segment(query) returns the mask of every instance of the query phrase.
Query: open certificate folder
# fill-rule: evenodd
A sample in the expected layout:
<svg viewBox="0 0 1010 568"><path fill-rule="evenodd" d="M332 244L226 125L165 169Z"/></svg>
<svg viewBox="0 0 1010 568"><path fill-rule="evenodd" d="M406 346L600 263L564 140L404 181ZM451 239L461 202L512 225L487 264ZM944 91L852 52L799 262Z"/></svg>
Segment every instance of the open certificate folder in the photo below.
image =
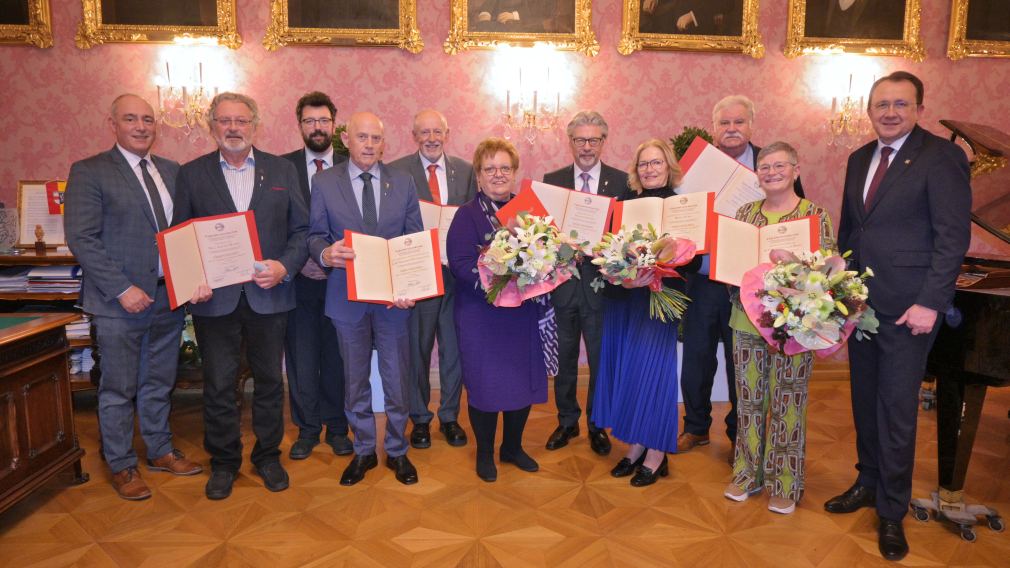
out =
<svg viewBox="0 0 1010 568"><path fill-rule="evenodd" d="M762 263L770 262L769 253L775 249L782 249L798 255L818 250L820 245L819 217L811 216L761 227L717 214L713 233L711 257L710 279L739 286L745 273Z"/></svg>
<svg viewBox="0 0 1010 568"><path fill-rule="evenodd" d="M526 212L541 217L549 215L553 218L553 223L562 233L569 235L574 231L580 241L587 241L593 246L603 238L614 204L614 198L580 192L527 179L523 180L519 194L495 214L504 226L520 212Z"/></svg>
<svg viewBox="0 0 1010 568"><path fill-rule="evenodd" d="M158 233L157 240L171 308L175 309L190 300L199 285L205 281L211 289L251 281L254 270L254 262L262 259L259 241L253 211L192 219Z"/></svg>
<svg viewBox="0 0 1010 568"><path fill-rule="evenodd" d="M437 229L438 235L440 255L442 264L448 264L446 253L446 240L448 231L455 215L459 208L458 206L439 205L425 200L419 200L419 204L424 230Z"/></svg>
<svg viewBox="0 0 1010 568"><path fill-rule="evenodd" d="M745 204L762 199L766 196L759 185L756 173L698 136L689 147L680 161L684 174L681 184L677 189L679 193L711 192L715 194L714 212L735 218L737 210Z"/></svg>
<svg viewBox="0 0 1010 568"><path fill-rule="evenodd" d="M346 263L348 299L352 301L386 304L393 304L394 300L402 298L415 301L443 295L444 289L440 260L438 230L430 229L390 239L367 235L346 230L344 238L346 246L354 250L355 258Z"/></svg>
<svg viewBox="0 0 1010 568"><path fill-rule="evenodd" d="M713 206L715 197L713 193L701 193L676 195L665 198L649 197L617 202L613 217L613 232L619 231L622 226L632 231L638 224L644 228L651 224L660 235L665 234L675 237L688 239L694 242L697 249L696 254L703 254L708 252L709 231L714 219Z"/></svg>

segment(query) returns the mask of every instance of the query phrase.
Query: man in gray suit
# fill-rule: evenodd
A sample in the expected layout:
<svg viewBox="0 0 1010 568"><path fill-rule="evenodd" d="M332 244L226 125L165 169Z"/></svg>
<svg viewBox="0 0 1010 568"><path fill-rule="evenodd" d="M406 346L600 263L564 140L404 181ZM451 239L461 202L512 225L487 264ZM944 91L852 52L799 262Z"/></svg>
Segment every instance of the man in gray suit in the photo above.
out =
<svg viewBox="0 0 1010 568"><path fill-rule="evenodd" d="M107 123L118 141L112 149L73 164L67 184L64 221L67 243L85 272L81 295L84 310L92 315L100 351L102 376L98 392L99 415L103 455L112 472L112 484L120 497L130 500L146 499L152 494L137 470L137 456L133 447L134 405L147 451L149 471L166 471L179 475L194 475L202 471L201 466L186 459L173 445L169 426L170 396L175 384L183 310L170 311L155 235L167 227L172 211L178 163L149 154L157 135L153 108L138 96L126 94L114 99Z"/></svg>
<svg viewBox="0 0 1010 568"><path fill-rule="evenodd" d="M360 482L368 470L377 466L375 421L369 380L372 348L377 348L385 403L386 424L384 446L387 456L386 465L395 472L396 479L404 484L417 483L417 471L407 457L408 444L405 435L407 417L410 363L408 322L414 301L399 299L391 306L348 301L346 262L355 258L353 249L344 245L345 229L388 239L423 230L414 180L407 174L379 162L384 148L384 130L381 120L373 113L356 113L350 117L342 138L350 153L350 160L313 176L308 243L310 255L332 269L328 278L325 310L336 329L345 372L345 409L354 437L354 458L342 474L340 484L349 486Z"/></svg>
<svg viewBox="0 0 1010 568"><path fill-rule="evenodd" d="M193 218L253 211L263 260L249 267L250 282L217 288L208 301L191 306L197 337L203 355L205 448L211 456L212 474L205 489L208 499L227 499L242 461L240 414L234 394L243 343L255 384L252 412L257 441L250 458L268 490L277 492L289 487L288 475L280 463L279 445L284 431L282 358L288 311L296 307L292 278L306 262L307 207L301 195L295 168L288 160L255 149L252 145L259 119L256 101L244 95L225 92L214 97L206 114L219 149L181 166L178 178L175 224Z"/></svg>
<svg viewBox="0 0 1010 568"><path fill-rule="evenodd" d="M431 444L429 424L434 415L428 408L431 390L429 380L431 355L436 336L438 340L440 399L438 414L441 431L451 446L464 446L468 439L457 421L462 383L452 306L453 300L454 279L447 267L443 265L442 270L445 292L444 296L419 301L413 310L410 321L411 376L410 383L410 418L414 425L409 440L414 448L428 448ZM436 110L420 111L414 118L412 134L419 152L409 154L388 164L413 176L419 198L440 205L459 206L473 199L476 193L476 183L471 164L466 160L445 154L444 146L450 136L446 118Z"/></svg>

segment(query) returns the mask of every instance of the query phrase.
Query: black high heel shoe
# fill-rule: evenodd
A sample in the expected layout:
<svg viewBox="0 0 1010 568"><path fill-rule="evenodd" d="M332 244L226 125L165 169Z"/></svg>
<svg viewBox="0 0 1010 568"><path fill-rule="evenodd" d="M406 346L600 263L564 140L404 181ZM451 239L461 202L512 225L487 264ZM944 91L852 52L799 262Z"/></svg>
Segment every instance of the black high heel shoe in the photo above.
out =
<svg viewBox="0 0 1010 568"><path fill-rule="evenodd" d="M616 478L625 477L633 474L636 470L644 461L647 451L643 450L642 454L633 462L626 457L622 458L611 471L611 475Z"/></svg>
<svg viewBox="0 0 1010 568"><path fill-rule="evenodd" d="M664 477L668 476L668 462L667 457L666 454L655 472L649 468L643 465L639 466L635 474L631 479L630 484L635 487L644 487L655 483L658 477Z"/></svg>

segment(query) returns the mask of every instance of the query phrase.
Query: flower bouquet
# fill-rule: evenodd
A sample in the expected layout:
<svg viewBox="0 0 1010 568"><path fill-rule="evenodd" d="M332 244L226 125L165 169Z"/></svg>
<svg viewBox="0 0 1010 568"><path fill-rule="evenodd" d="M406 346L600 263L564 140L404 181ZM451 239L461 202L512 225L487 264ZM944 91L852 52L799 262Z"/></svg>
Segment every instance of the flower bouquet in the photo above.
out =
<svg viewBox="0 0 1010 568"><path fill-rule="evenodd" d="M874 275L869 267L863 274L846 269L843 256L826 254L822 252L804 254L800 257L784 251L775 250L772 254L773 263L763 263L745 274L741 284L741 301L748 317L765 339L789 356L811 350L824 357L839 349L854 331L858 340L876 332L879 323L872 308L867 303L868 290L865 281Z"/></svg>
<svg viewBox="0 0 1010 568"><path fill-rule="evenodd" d="M696 247L691 240L658 235L652 224L644 228L640 225L633 229L622 228L619 232L605 234L602 241L593 248L593 264L598 266L601 277L593 282L594 290L603 287L603 281L629 288L649 286L650 292L650 317L665 322L680 318L690 300L685 294L663 284L662 278L681 275L674 269L691 261L695 255Z"/></svg>
<svg viewBox="0 0 1010 568"><path fill-rule="evenodd" d="M518 307L524 300L548 293L571 278L579 276L576 264L579 245L570 238L560 233L550 216L542 217L523 212L519 214L496 232L478 257L477 270L489 304L501 307Z"/></svg>

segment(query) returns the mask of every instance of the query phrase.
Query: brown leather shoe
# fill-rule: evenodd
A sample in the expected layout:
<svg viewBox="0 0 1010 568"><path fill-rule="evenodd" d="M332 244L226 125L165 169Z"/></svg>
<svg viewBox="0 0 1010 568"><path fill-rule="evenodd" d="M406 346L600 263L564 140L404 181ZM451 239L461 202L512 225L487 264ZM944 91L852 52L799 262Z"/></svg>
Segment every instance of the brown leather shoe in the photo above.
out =
<svg viewBox="0 0 1010 568"><path fill-rule="evenodd" d="M149 471L162 471L181 476L189 476L201 473L203 470L202 466L185 458L184 453L174 448L172 451L165 455L154 460L147 459Z"/></svg>
<svg viewBox="0 0 1010 568"><path fill-rule="evenodd" d="M696 435L688 432L684 432L679 435L677 443L677 449L678 453L686 452L697 446L702 446L710 444L710 440L708 435Z"/></svg>
<svg viewBox="0 0 1010 568"><path fill-rule="evenodd" d="M114 488L120 497L127 500L143 500L151 497L151 492L147 485L141 478L138 470L135 466L131 466L117 473L113 474L111 482Z"/></svg>

